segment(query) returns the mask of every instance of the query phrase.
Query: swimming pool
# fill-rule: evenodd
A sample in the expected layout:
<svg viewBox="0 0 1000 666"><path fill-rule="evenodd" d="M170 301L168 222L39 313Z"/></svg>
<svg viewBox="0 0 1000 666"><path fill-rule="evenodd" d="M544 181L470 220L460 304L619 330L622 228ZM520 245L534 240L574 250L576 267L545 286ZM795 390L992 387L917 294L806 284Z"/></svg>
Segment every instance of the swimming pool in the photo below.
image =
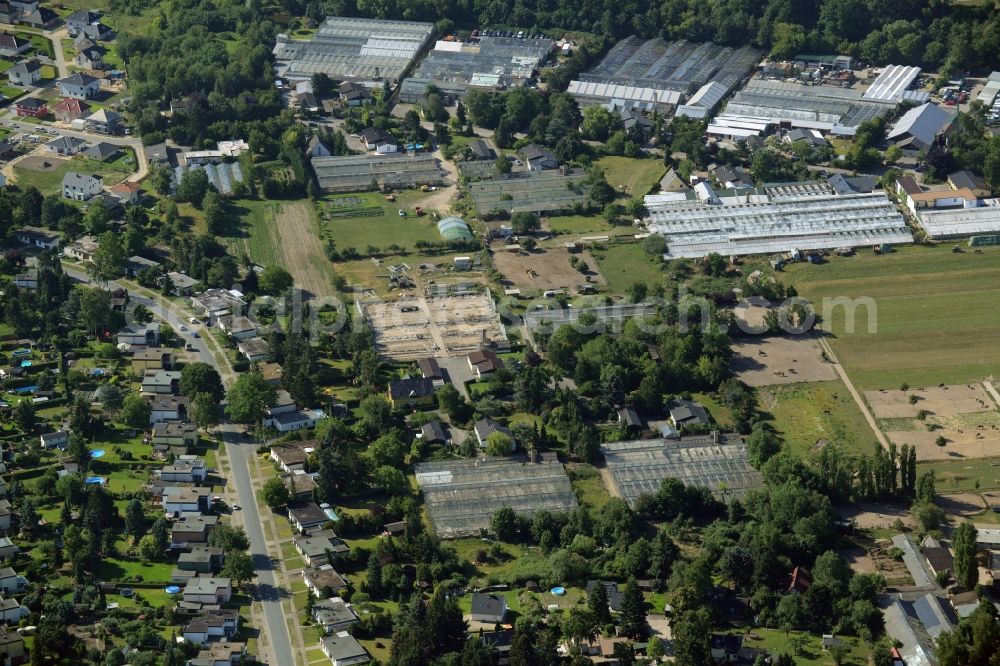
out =
<svg viewBox="0 0 1000 666"><path fill-rule="evenodd" d="M31 349L22 348L21 349L17 349L12 352L12 356L18 357L29 356L31 353Z"/></svg>
<svg viewBox="0 0 1000 666"><path fill-rule="evenodd" d="M24 368L33 366L32 365L32 361L30 360L22 360L20 363L20 367Z"/></svg>
<svg viewBox="0 0 1000 666"><path fill-rule="evenodd" d="M106 483L106 479L104 477L96 476L85 477L85 484L92 485L103 485Z"/></svg>
<svg viewBox="0 0 1000 666"><path fill-rule="evenodd" d="M565 588L561 586L556 586L551 589L551 593L556 596L561 596L565 595Z"/></svg>
<svg viewBox="0 0 1000 666"><path fill-rule="evenodd" d="M100 458L104 456L106 454L105 450L101 449L91 450L91 457L97 459L95 458Z"/></svg>
<svg viewBox="0 0 1000 666"><path fill-rule="evenodd" d="M37 385L33 385L29 386L25 386L14 389L14 392L19 395L30 394L28 393L33 393L38 389Z"/></svg>
<svg viewBox="0 0 1000 666"><path fill-rule="evenodd" d="M174 585L170 585L165 587L165 591L169 594L178 594L182 589L178 586Z"/></svg>

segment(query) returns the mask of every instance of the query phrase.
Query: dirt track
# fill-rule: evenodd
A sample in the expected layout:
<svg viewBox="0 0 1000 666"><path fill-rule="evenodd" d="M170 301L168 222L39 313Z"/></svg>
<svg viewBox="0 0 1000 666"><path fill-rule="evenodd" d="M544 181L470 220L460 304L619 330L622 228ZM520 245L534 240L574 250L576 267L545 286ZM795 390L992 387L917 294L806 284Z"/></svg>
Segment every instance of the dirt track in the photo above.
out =
<svg viewBox="0 0 1000 666"><path fill-rule="evenodd" d="M306 291L310 295L316 297L333 296L335 292L331 279L333 274L329 261L325 255L322 241L319 237L315 213L310 203L306 201L282 204L275 217L275 235L280 239L279 252L283 264L292 275L296 286Z"/></svg>

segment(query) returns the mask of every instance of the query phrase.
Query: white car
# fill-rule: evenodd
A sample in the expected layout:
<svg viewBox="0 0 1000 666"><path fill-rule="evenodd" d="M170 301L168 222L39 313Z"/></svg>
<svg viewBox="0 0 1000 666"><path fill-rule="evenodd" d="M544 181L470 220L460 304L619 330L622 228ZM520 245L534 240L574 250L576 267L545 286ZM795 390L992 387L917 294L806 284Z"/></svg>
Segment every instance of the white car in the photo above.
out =
<svg viewBox="0 0 1000 666"><path fill-rule="evenodd" d="M196 325L200 324L200 323L198 319L194 317L190 317L187 321L191 324Z"/></svg>
<svg viewBox="0 0 1000 666"><path fill-rule="evenodd" d="M186 326L182 324L182 325L179 326L179 330L183 332L187 331L188 330Z"/></svg>

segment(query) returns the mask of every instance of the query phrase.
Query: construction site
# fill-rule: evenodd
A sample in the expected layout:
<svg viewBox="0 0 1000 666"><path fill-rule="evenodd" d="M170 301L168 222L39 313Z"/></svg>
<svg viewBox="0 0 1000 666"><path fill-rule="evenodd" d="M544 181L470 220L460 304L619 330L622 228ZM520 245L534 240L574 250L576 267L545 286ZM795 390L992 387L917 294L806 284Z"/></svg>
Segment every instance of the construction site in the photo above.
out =
<svg viewBox="0 0 1000 666"><path fill-rule="evenodd" d="M470 292L451 295L407 296L394 301L376 300L355 300L356 309L375 333L377 351L383 357L399 361L410 361L430 356L458 356L476 350L488 343L507 344L507 334L495 305L488 291Z"/></svg>

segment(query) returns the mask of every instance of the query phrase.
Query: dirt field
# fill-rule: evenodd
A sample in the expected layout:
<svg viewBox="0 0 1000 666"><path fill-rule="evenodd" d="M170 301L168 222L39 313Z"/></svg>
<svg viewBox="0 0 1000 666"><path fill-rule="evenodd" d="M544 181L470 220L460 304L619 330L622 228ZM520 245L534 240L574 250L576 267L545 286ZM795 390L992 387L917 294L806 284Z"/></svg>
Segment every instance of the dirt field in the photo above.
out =
<svg viewBox="0 0 1000 666"><path fill-rule="evenodd" d="M607 282L597 267L597 263L588 252L580 252L574 255L587 264L589 270L586 276L570 264L570 253L562 248L558 248L519 254L505 251L496 251L493 256L494 266L517 287L523 290L541 290L570 289L587 282L589 277L591 283L603 285Z"/></svg>
<svg viewBox="0 0 1000 666"><path fill-rule="evenodd" d="M842 556L849 565L852 571L859 574L872 573L876 572L875 564L873 559L864 548L858 547L837 550L837 553Z"/></svg>
<svg viewBox="0 0 1000 666"><path fill-rule="evenodd" d="M923 426L921 429L907 430L889 430L885 434L900 447L904 444L916 447L917 461L940 460L962 458L983 458L993 456L1000 450L1000 430L992 428L978 427L974 429L958 429L944 428L929 432ZM946 442L942 447L937 444L938 437L944 437Z"/></svg>
<svg viewBox="0 0 1000 666"><path fill-rule="evenodd" d="M833 364L823 361L818 341L812 336L780 337L775 336L736 342L733 346L734 354L732 369L739 379L750 386L761 386L835 380L837 377Z"/></svg>
<svg viewBox="0 0 1000 666"><path fill-rule="evenodd" d="M325 254L318 232L314 208L308 201L283 204L275 216L274 235L279 244L282 263L294 278L296 286L317 297L330 296L335 294L332 282L333 273L331 265Z"/></svg>
<svg viewBox="0 0 1000 666"><path fill-rule="evenodd" d="M68 160L67 158L45 155L27 155L18 162L18 166L25 169L42 172L49 172L54 171Z"/></svg>
<svg viewBox="0 0 1000 666"><path fill-rule="evenodd" d="M922 410L937 416L945 417L997 410L997 406L983 385L975 384L910 388L906 391L892 390L866 391L864 395L876 418L914 418ZM917 396L917 400L911 404L911 395Z"/></svg>
<svg viewBox="0 0 1000 666"><path fill-rule="evenodd" d="M897 519L901 520L904 525L913 528L915 524L910 513L908 506L882 503L862 503L846 506L838 507L835 512L839 518L855 520L858 528L863 529L891 528Z"/></svg>
<svg viewBox="0 0 1000 666"><path fill-rule="evenodd" d="M973 493L961 493L950 495L939 495L935 500L936 504L949 514L968 518L982 513L987 507L981 495Z"/></svg>

